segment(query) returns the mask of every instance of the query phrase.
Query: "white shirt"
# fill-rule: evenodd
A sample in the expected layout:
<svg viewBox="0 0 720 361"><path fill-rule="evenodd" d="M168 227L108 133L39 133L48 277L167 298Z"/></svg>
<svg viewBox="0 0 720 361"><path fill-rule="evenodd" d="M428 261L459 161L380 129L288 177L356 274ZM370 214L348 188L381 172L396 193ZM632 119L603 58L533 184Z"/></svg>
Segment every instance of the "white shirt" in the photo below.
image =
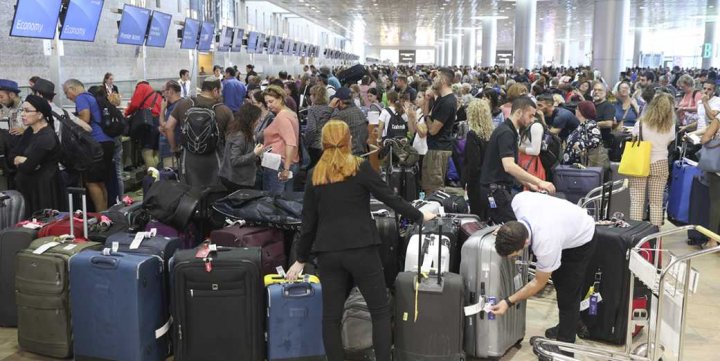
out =
<svg viewBox="0 0 720 361"><path fill-rule="evenodd" d="M181 87L181 97L186 98L184 97L189 97L191 94L191 81L189 80L186 81L180 80L178 81Z"/></svg>
<svg viewBox="0 0 720 361"><path fill-rule="evenodd" d="M536 156L539 155L542 148L542 144L544 129L543 124L536 122L531 125L529 130L530 134L530 139L526 138L521 138L521 143L525 148L525 154L532 156Z"/></svg>
<svg viewBox="0 0 720 361"><path fill-rule="evenodd" d="M668 159L668 145L675 140L676 133L674 132L675 126L670 127L668 131L664 133L660 133L656 130L650 128L646 123L642 125L643 140L651 142L651 164L661 160L665 160ZM641 122L637 120L632 130L632 135L639 136L639 126Z"/></svg>
<svg viewBox="0 0 720 361"><path fill-rule="evenodd" d="M424 137L420 137L420 134L416 131L412 146L417 150L420 155L426 155L428 150L427 141L427 135ZM418 111L417 116L417 125L425 123L425 117L422 112Z"/></svg>
<svg viewBox="0 0 720 361"><path fill-rule="evenodd" d="M379 122L383 123L382 137L385 137L387 135L387 131L391 117L390 113L388 112L387 108L384 108L381 113L379 118ZM408 118L407 114L403 114L401 117L406 123L408 122ZM390 108L394 113L395 111L395 107L391 105L387 107Z"/></svg>
<svg viewBox="0 0 720 361"><path fill-rule="evenodd" d="M586 210L565 200L544 194L532 192L521 192L513 198L511 205L518 221L526 223L529 228L531 243L530 247L537 259L537 270L542 272L551 273L561 266L562 250L579 247L591 241L595 232L595 223L592 217L588 215Z"/></svg>
<svg viewBox="0 0 720 361"><path fill-rule="evenodd" d="M697 106L698 122L697 126L697 130L705 129L708 125L708 121L706 116L706 112L705 108L704 103L699 103ZM707 102L711 110L720 111L720 97L714 96ZM720 115L717 116L720 118Z"/></svg>

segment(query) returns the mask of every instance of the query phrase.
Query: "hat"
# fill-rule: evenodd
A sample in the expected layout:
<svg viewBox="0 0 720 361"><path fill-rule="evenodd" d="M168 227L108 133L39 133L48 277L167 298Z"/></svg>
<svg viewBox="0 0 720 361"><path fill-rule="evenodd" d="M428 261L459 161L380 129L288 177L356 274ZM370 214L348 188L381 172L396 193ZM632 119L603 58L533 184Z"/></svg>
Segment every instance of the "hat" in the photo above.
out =
<svg viewBox="0 0 720 361"><path fill-rule="evenodd" d="M44 96L52 98L56 95L54 91L55 91L55 84L50 81L45 79L39 78L31 88L34 91L38 92Z"/></svg>
<svg viewBox="0 0 720 361"><path fill-rule="evenodd" d="M18 94L20 93L20 90L18 86L18 83L14 81L6 79L0 79L0 90L9 91Z"/></svg>
<svg viewBox="0 0 720 361"><path fill-rule="evenodd" d="M250 64L246 65L246 68L254 69L254 65Z"/></svg>
<svg viewBox="0 0 720 361"><path fill-rule="evenodd" d="M591 120L596 120L597 115L595 105L590 101L583 101L579 103L578 102L577 109L579 110L583 117L584 117Z"/></svg>
<svg viewBox="0 0 720 361"><path fill-rule="evenodd" d="M336 92L331 98L332 99L338 98L342 101L349 100L351 99L351 91L349 88L345 87L340 87Z"/></svg>

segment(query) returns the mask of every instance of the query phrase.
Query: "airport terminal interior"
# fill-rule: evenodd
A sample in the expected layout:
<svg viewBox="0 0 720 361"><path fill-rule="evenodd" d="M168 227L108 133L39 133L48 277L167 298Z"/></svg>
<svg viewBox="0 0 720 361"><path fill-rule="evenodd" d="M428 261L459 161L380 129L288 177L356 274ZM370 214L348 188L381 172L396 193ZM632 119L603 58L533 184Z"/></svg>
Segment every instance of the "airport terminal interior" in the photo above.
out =
<svg viewBox="0 0 720 361"><path fill-rule="evenodd" d="M0 360L237 361L411 361L511 360L718 361L716 345L720 344L720 286L713 279L720 266L720 47L719 0L0 0L0 279ZM159 276L146 276L149 261L160 268ZM348 297L344 303L329 302L332 292ZM372 340L373 330L391 340ZM589 221L590 237L580 230ZM560 328L577 322L576 331ZM540 206L528 207L532 195Z"/></svg>

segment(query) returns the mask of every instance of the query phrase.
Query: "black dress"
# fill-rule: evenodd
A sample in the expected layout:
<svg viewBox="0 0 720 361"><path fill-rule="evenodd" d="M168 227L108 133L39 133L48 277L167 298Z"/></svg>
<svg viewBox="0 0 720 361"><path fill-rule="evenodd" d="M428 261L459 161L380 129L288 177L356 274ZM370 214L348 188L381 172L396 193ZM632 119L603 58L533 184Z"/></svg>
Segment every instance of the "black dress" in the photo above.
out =
<svg viewBox="0 0 720 361"><path fill-rule="evenodd" d="M485 150L488 142L480 138L472 130L468 132L467 137L463 162L463 171L461 175L461 186L466 187L469 200L471 213L476 215L484 220L487 219L487 215L482 206L483 203L480 197L480 176Z"/></svg>
<svg viewBox="0 0 720 361"><path fill-rule="evenodd" d="M21 137L19 143L13 150L9 162L14 163L15 156L23 156L27 158L25 162L18 166L15 178L17 189L24 197L26 204L26 217L30 216L34 211L45 209L64 209L65 204L62 189L62 184L58 166L61 150L59 141L52 127L48 126L34 134L32 128L27 128Z"/></svg>

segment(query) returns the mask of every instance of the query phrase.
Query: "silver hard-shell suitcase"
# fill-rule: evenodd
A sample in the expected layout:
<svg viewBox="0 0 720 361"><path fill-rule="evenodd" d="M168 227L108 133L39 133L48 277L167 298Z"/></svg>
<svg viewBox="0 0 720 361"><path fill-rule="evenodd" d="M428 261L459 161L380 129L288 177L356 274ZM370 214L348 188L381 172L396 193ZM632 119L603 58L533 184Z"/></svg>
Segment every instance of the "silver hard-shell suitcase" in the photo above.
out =
<svg viewBox="0 0 720 361"><path fill-rule="evenodd" d="M480 303L480 307L494 297L496 303L513 294L522 287L527 279L527 251L518 265L512 258L500 256L495 249L495 237L493 233L500 227L496 226L483 229L472 235L464 244L461 251L460 273L465 284L466 292L465 297L466 305L474 305ZM482 311L476 314L465 317L465 337L464 348L467 356L484 358L493 357L501 357L512 347L520 344L525 335L526 323L526 302L520 302L501 316L493 317Z"/></svg>

